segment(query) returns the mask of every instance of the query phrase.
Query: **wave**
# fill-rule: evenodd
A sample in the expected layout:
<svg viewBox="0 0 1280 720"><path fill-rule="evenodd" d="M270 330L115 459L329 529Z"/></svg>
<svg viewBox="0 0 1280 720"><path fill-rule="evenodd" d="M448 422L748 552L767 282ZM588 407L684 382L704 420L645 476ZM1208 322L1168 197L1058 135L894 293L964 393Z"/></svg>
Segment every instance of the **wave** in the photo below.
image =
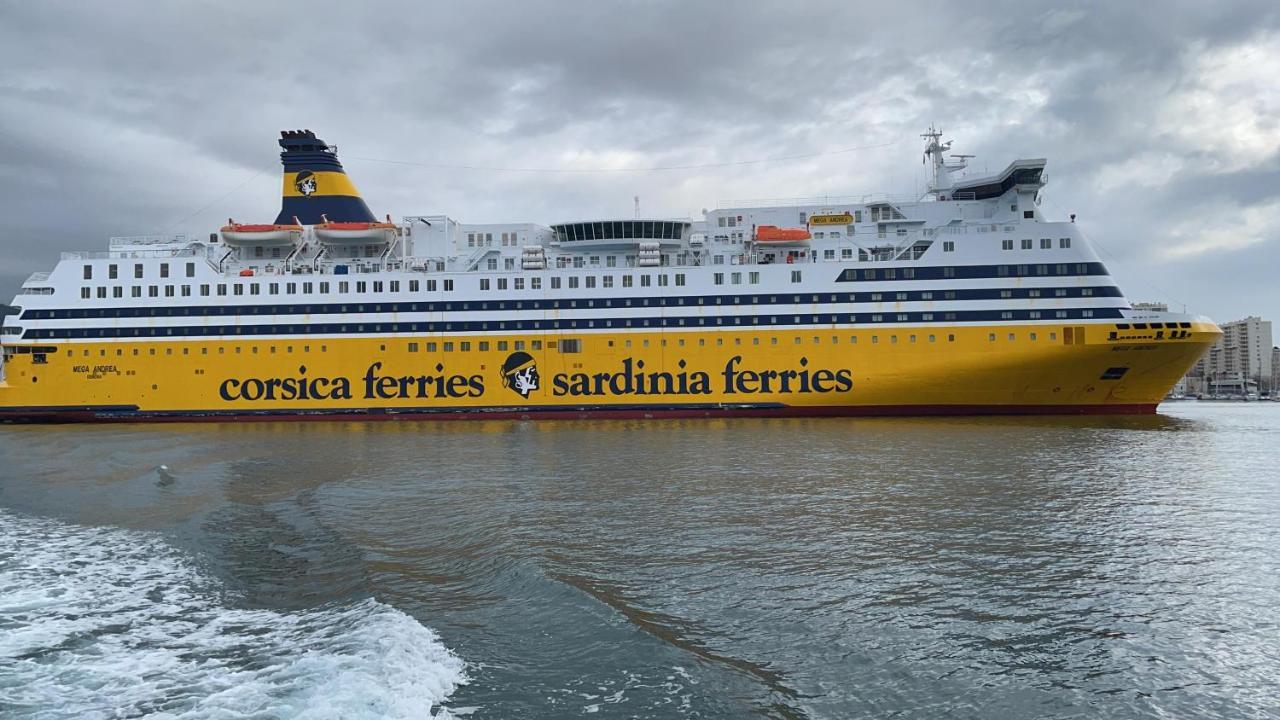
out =
<svg viewBox="0 0 1280 720"><path fill-rule="evenodd" d="M15 718L108 718L144 716L160 718L397 718L450 717L440 706L466 679L464 662L443 645L434 632L402 612L373 600L296 612L227 607L219 582L199 569L194 560L153 533L76 525L0 512L0 716Z"/></svg>

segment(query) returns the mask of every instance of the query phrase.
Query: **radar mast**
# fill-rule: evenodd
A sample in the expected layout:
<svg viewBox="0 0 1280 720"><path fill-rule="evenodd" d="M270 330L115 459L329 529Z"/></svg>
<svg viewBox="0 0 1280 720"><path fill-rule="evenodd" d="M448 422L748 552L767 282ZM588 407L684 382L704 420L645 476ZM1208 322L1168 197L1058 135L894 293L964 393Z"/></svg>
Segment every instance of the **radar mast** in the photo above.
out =
<svg viewBox="0 0 1280 720"><path fill-rule="evenodd" d="M953 186L951 175L966 168L968 159L974 155L951 155L957 160L949 164L946 160L946 155L951 148L952 141L941 141L942 131L931 125L926 133L921 134L922 138L926 140L923 161L932 163L933 175L927 194L932 194L939 200L946 200L951 199L950 192Z"/></svg>

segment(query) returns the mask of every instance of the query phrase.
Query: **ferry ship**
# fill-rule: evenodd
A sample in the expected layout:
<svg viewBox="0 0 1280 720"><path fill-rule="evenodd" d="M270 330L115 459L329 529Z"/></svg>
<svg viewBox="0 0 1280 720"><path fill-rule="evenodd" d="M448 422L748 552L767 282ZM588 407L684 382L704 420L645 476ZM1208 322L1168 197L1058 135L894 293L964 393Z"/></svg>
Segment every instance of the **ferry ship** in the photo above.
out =
<svg viewBox="0 0 1280 720"><path fill-rule="evenodd" d="M1042 215L1045 159L1020 159L993 175L973 176L933 128L922 136L933 179L920 198L860 197L731 203L695 218L611 218L542 224L467 224L441 214L379 219L361 198L333 148L307 130L281 132L282 210L272 223L229 223L206 237L116 237L104 252L65 253L51 272L36 273L24 282L1 334L0 419L15 422L357 418L510 418L1149 413L1221 333L1206 317L1133 309L1073 220Z"/></svg>

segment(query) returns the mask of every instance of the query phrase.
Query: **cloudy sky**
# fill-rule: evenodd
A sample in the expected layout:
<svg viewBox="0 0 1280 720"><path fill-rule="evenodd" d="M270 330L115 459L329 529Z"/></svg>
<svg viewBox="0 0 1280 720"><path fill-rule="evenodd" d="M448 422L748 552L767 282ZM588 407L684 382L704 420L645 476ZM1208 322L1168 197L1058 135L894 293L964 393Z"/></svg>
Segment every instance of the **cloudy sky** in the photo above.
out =
<svg viewBox="0 0 1280 720"><path fill-rule="evenodd" d="M919 132L937 122L960 152L977 154L976 169L997 170L1016 156L1049 157L1046 214L1061 218L1074 212L1131 299L1164 301L1224 320L1257 313L1280 321L1280 8L1274 2L1037 3L673 2L210 3L113 1L0 3L0 295L8 299L29 272L49 269L63 249L104 249L107 236L167 232L208 233L227 220L270 221L279 204L277 132L284 128L309 127L338 147L346 168L376 214L448 214L465 222L559 220L631 214L636 194L646 215L689 216L722 202L745 199L917 192L923 187Z"/></svg>

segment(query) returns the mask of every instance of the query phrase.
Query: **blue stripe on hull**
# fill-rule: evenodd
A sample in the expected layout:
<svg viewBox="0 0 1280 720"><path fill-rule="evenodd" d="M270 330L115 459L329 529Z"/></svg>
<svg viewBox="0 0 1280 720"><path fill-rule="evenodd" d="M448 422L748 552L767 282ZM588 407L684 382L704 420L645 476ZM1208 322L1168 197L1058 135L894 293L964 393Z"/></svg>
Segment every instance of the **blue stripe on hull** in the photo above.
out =
<svg viewBox="0 0 1280 720"><path fill-rule="evenodd" d="M188 326L167 327L32 329L22 335L26 339L165 338L215 336L368 334L503 333L526 331L622 330L719 328L723 329L807 325L824 325L889 324L1032 321L1047 324L1060 324L1066 320L1123 318L1120 308L1063 309L1064 317L1030 318L1030 312L1047 313L1051 311L1004 310L960 311L948 313L921 313L795 314L756 316L670 317L501 321L401 322L302 323L298 324Z"/></svg>
<svg viewBox="0 0 1280 720"><path fill-rule="evenodd" d="M274 222L278 224L292 224L295 217L303 225L312 225L324 222L323 215L331 222L373 222L377 220L361 197L332 195L328 196L313 195L309 197L282 197L282 210Z"/></svg>

